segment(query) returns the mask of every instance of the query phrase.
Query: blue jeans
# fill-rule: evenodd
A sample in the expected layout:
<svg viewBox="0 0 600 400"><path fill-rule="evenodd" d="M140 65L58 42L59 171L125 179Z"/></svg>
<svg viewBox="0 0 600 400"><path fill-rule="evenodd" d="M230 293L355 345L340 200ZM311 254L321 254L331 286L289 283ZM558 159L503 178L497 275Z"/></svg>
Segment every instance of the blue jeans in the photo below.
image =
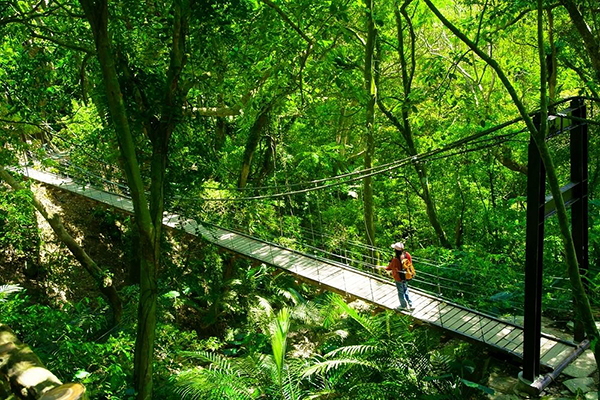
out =
<svg viewBox="0 0 600 400"><path fill-rule="evenodd" d="M412 302L409 296L408 285L406 281L395 281L396 285L400 302L400 307L405 308L408 306L412 307Z"/></svg>

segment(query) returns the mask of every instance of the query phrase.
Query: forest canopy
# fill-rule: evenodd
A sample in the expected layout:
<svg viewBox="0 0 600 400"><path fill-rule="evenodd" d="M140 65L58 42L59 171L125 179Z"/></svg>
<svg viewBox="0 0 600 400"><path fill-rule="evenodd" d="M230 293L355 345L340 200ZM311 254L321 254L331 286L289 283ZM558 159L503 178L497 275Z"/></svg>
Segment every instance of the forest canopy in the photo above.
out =
<svg viewBox="0 0 600 400"><path fill-rule="evenodd" d="M414 325L410 318L355 299L328 293L269 264L217 247L209 240L163 225L163 217L176 214L204 229L215 226L392 282L380 269L395 255L389 245L403 241L418 271L409 287L517 324L523 324L529 146L535 146L545 169L546 191L555 201L557 214L545 222L542 310L546 324L576 331L590 339L597 361L598 265L600 258L598 131L600 76L600 9L593 1L399 0L211 0L203 1L7 0L0 4L0 324L9 326L62 382L81 382L92 399L265 398L418 398L422 395L473 399L489 393L490 365L478 364L478 348L464 342L448 342L443 333ZM569 133L550 138L561 127L587 122L589 165L585 176L589 250L585 258L574 236L561 188L573 181ZM132 205L126 212L28 179L26 167L68 178L78 185L125 197ZM570 114L569 107L586 105L584 119Z"/></svg>

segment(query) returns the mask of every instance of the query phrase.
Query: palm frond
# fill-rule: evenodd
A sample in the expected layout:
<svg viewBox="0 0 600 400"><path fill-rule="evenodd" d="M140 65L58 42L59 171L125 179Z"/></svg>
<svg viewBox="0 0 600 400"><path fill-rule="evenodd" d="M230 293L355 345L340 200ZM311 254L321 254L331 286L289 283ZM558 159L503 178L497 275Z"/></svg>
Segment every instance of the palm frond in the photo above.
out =
<svg viewBox="0 0 600 400"><path fill-rule="evenodd" d="M353 357L357 355L363 355L369 353L377 353L381 351L380 346L368 345L354 345L350 346L347 346L335 349L328 353L324 356L329 359L338 355L339 354L346 357Z"/></svg>
<svg viewBox="0 0 600 400"><path fill-rule="evenodd" d="M362 326L370 335L375 336L378 331L377 326L373 319L362 316L354 309L345 302L341 296L337 295L332 297L334 304L342 310L351 318Z"/></svg>
<svg viewBox="0 0 600 400"><path fill-rule="evenodd" d="M277 368L279 378L279 382L281 382L283 367L287 345L287 337L290 325L290 314L288 308L283 308L278 313L274 321L274 325L271 340L273 355Z"/></svg>
<svg viewBox="0 0 600 400"><path fill-rule="evenodd" d="M301 304L306 303L306 300L302 297L300 293L295 290L296 289L290 288L285 289L283 288L279 288L277 289L276 290L277 294L288 300L289 300L296 306L300 305Z"/></svg>
<svg viewBox="0 0 600 400"><path fill-rule="evenodd" d="M303 377L307 377L311 376L315 374L322 374L338 369L342 367L357 367L364 368L375 371L380 371L380 367L377 363L372 361L359 359L349 358L343 359L338 359L322 361L310 366L305 369L303 373Z"/></svg>
<svg viewBox="0 0 600 400"><path fill-rule="evenodd" d="M257 398L259 394L253 389L251 383L237 375L229 373L223 370L208 369L198 368L180 373L175 384L175 391L182 399L197 400L221 399L238 400L251 400Z"/></svg>
<svg viewBox="0 0 600 400"><path fill-rule="evenodd" d="M304 302L299 304L292 310L292 317L296 320L298 320L305 324L315 324L322 325L323 319L321 313L320 306L313 302Z"/></svg>
<svg viewBox="0 0 600 400"><path fill-rule="evenodd" d="M256 296L254 297L258 300L253 308L257 311L258 311L267 316L270 317L273 315L273 310L271 305L268 299L265 298L260 296Z"/></svg>
<svg viewBox="0 0 600 400"><path fill-rule="evenodd" d="M10 284L6 285L0 285L0 301L6 301L6 297L10 294L18 292L22 290L23 290L23 288L17 284L16 285Z"/></svg>

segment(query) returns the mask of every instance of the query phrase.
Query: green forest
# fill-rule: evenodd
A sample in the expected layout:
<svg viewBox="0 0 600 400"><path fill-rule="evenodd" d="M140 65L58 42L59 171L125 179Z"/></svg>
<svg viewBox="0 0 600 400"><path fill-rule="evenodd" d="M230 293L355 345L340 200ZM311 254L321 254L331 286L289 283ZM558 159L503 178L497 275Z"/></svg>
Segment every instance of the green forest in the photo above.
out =
<svg viewBox="0 0 600 400"><path fill-rule="evenodd" d="M460 316L475 309L495 324L505 321L516 339L529 303L525 295L526 253L540 262L541 330L575 346L584 339L591 362L600 365L597 321L600 317L600 116L600 6L596 0L170 0L0 0L0 399L166 399L517 399L522 347L506 350L423 319L425 297L440 309L454 304ZM399 241L410 254L417 274L408 284L415 310L396 309L401 286L386 268ZM587 377L593 389L569 389L563 374L540 393L547 398L591 399L598 391L598 369ZM528 212L528 192L539 201L552 197L552 214L536 229ZM532 252L526 236L541 229L543 250ZM334 273L299 273L317 263L338 268ZM70 185L40 182L42 172Z"/></svg>

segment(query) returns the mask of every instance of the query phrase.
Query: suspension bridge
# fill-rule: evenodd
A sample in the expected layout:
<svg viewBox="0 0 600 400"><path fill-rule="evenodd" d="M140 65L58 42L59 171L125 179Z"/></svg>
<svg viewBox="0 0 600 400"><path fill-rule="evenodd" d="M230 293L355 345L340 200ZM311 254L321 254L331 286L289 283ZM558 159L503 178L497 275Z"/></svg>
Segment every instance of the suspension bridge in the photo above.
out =
<svg viewBox="0 0 600 400"><path fill-rule="evenodd" d="M363 300L386 309L395 309L400 305L395 285L392 281L333 260L329 260L260 239L254 238L242 232L182 217L176 214L166 213L163 220L164 225L204 239L222 248L250 259L274 266L290 273L305 281L321 286L332 291ZM411 296L415 310L411 312L402 312L422 321L485 344L520 358L522 358L523 328L514 323L460 305L418 289L411 287ZM87 198L128 213L133 213L133 207L129 198L97 189L88 185L83 185L69 178L27 167L23 172L28 178ZM577 346L575 343L546 334L542 334L541 363L545 366L553 369L569 356Z"/></svg>
<svg viewBox="0 0 600 400"><path fill-rule="evenodd" d="M165 226L199 237L221 248L252 260L273 266L294 275L302 280L334 292L362 300L384 309L395 309L400 305L394 282L374 272L378 259L372 254L382 250L350 241L348 247L337 253L315 244L315 234L327 239L327 234L319 233L311 224L310 228L297 226L298 231L310 239L298 246L296 242L274 237L264 237L246 227L233 224L227 226L187 216L180 206L179 211L165 212L163 222ZM482 277L475 277L471 283L451 278L453 272L452 268L413 256L419 277L411 283L411 296L415 310L411 311L399 311L425 323L435 326L467 339L479 342L521 359L527 359L527 330L516 320L507 320L491 313L479 311L456 300L459 296L446 296L452 291L475 298L479 295L468 291L476 289ZM521 119L516 119L434 150L366 170L311 181L307 184L289 184L248 188L255 191L262 189L275 190L274 194L220 197L223 192L221 187L207 188L212 195L202 201L218 203L263 200L275 200L274 208L281 208L281 203L292 202L290 196L301 195L359 181L368 176L380 175L412 163L443 158L504 143L525 131L522 127L487 139L490 134L515 125ZM105 179L110 174L92 175L80 167L70 166L69 170L78 169L78 174L56 174L28 167L22 168L20 172L28 178L87 198L128 213L133 213L133 206L127 195L127 187ZM540 346L534 351L537 363L558 373L583 350L585 346L547 333L538 332L534 339ZM574 127L569 121L577 118L561 114L558 130L567 131ZM577 195L573 195L579 184L571 182L564 191L572 204L577 202ZM565 277L546 277L552 282L551 289L569 291L555 282L565 281ZM546 216L551 214L552 198L548 198L540 207ZM567 307L560 312L567 311L571 304L564 294L560 302ZM353 246L362 248L356 256L351 255ZM520 304L523 313L523 298L511 302ZM503 299L502 303L509 304L511 300ZM439 274L440 268L449 270ZM273 217L282 219L281 213ZM526 274L521 274L520 278L527 278ZM311 202L305 201L309 208Z"/></svg>

